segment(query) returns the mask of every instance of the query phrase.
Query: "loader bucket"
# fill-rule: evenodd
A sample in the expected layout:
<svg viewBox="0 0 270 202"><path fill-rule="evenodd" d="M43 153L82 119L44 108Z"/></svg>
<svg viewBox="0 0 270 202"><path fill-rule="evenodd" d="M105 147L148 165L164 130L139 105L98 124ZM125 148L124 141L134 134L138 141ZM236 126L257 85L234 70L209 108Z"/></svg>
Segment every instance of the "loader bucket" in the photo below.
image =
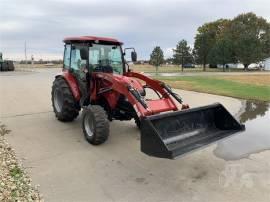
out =
<svg viewBox="0 0 270 202"><path fill-rule="evenodd" d="M163 158L174 159L182 155L203 147L241 131L245 130L245 126L240 124L221 104L217 103L211 105L185 110L149 116L142 119L141 124L141 151L148 155Z"/></svg>

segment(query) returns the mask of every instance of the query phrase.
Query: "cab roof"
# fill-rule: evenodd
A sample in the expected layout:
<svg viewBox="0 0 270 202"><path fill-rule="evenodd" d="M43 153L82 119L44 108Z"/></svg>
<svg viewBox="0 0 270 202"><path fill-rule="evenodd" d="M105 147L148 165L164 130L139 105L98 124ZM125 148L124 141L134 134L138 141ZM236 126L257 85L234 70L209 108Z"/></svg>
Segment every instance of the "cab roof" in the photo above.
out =
<svg viewBox="0 0 270 202"><path fill-rule="evenodd" d="M64 38L63 42L65 43L69 43L76 42L76 43L91 42L106 43L113 44L121 44L119 45L123 44L123 43L117 40L117 39L105 37L89 36L80 36L78 37L70 37Z"/></svg>

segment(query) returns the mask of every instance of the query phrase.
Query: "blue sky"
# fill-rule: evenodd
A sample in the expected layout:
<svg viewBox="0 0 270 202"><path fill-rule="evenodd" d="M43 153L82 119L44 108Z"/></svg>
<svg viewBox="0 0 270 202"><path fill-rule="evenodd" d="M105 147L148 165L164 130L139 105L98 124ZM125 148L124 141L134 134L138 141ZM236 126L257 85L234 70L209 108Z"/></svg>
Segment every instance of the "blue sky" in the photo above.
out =
<svg viewBox="0 0 270 202"><path fill-rule="evenodd" d="M193 45L197 27L206 22L213 21L220 18L232 18L241 13L249 12L253 12L265 18L270 22L270 0L174 0L138 0L134 1L128 0L116 0L112 1L108 0L42 0L0 0L0 6L1 10L0 15L0 49L3 53L5 58L14 59L24 59L24 42L27 42L28 59L33 54L36 59L48 59L62 58L62 54L63 44L62 39L67 36L71 36L92 35L114 37L124 42L124 46L132 46L136 48L139 59L148 59L153 47L159 45L163 50L166 57L171 56L172 52L171 50L179 40L186 39L189 44Z"/></svg>

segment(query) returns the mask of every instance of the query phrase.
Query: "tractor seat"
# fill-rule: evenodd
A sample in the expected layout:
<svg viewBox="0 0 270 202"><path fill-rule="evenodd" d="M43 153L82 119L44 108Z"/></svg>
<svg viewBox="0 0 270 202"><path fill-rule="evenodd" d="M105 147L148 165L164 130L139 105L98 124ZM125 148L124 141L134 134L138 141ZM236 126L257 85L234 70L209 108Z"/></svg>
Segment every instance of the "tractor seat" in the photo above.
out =
<svg viewBox="0 0 270 202"><path fill-rule="evenodd" d="M113 73L113 68L111 66L107 65L108 66L97 66L94 70L94 72L100 72L109 73Z"/></svg>

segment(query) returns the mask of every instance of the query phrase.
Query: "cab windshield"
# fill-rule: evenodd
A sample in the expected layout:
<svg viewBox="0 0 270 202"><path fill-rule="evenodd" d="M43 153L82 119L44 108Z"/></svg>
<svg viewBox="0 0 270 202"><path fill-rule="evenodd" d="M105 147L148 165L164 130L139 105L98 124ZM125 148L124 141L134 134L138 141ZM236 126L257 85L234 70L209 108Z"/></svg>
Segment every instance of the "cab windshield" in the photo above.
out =
<svg viewBox="0 0 270 202"><path fill-rule="evenodd" d="M95 44L91 44L93 45L89 47L89 66L92 71L102 71L110 73L121 74L123 74L123 65L121 49L119 45L109 45Z"/></svg>

